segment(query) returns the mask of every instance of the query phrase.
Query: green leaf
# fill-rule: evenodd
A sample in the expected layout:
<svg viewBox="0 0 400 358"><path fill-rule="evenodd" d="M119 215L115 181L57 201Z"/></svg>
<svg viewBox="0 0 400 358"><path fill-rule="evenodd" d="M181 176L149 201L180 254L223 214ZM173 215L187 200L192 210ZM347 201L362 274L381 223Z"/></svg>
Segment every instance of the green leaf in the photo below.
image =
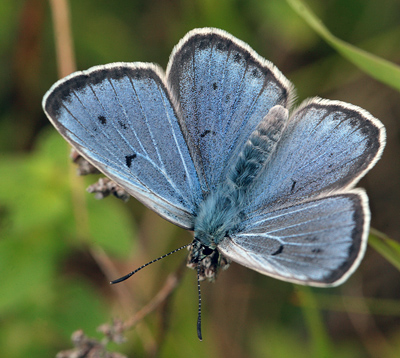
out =
<svg viewBox="0 0 400 358"><path fill-rule="evenodd" d="M392 264L400 271L400 244L392 239L391 239L384 234L376 230L371 228L369 236L369 244L378 252L388 261Z"/></svg>
<svg viewBox="0 0 400 358"><path fill-rule="evenodd" d="M362 70L379 81L388 85L395 89L400 91L400 67L390 62L356 47L334 36L305 4L300 0L286 0L289 4L308 24L316 32L330 45L338 51L342 56L346 58Z"/></svg>

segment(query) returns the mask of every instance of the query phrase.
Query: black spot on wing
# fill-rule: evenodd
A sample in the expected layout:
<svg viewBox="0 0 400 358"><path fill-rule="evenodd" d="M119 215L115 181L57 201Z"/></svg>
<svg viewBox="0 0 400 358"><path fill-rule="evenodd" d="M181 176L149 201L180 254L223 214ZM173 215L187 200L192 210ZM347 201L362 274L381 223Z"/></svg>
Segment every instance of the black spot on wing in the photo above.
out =
<svg viewBox="0 0 400 358"><path fill-rule="evenodd" d="M126 123L122 122L124 121L119 120L118 122L121 128L126 129L127 129L127 127Z"/></svg>
<svg viewBox="0 0 400 358"><path fill-rule="evenodd" d="M276 255L281 254L283 250L283 245L280 245L278 249L273 253L271 255L275 256Z"/></svg>
<svg viewBox="0 0 400 358"><path fill-rule="evenodd" d="M258 69L253 69L251 73L251 75L255 78L261 78L262 74L261 73Z"/></svg>
<svg viewBox="0 0 400 358"><path fill-rule="evenodd" d="M98 115L98 119L102 125L106 125L107 121L107 120L104 116L100 115L99 117Z"/></svg>
<svg viewBox="0 0 400 358"><path fill-rule="evenodd" d="M233 57L234 62L239 63L242 59L242 57L239 53L235 53Z"/></svg>
<svg viewBox="0 0 400 358"><path fill-rule="evenodd" d="M216 49L219 51L223 52L227 52L233 41L224 39L222 41L218 41L216 45Z"/></svg>
<svg viewBox="0 0 400 358"><path fill-rule="evenodd" d="M204 38L198 42L197 47L200 50L204 50L210 47L211 47L211 41L205 38Z"/></svg>
<svg viewBox="0 0 400 358"><path fill-rule="evenodd" d="M126 162L127 167L130 168L132 164L132 162L136 157L137 155L135 154L131 154L133 155L125 156Z"/></svg>
<svg viewBox="0 0 400 358"><path fill-rule="evenodd" d="M215 91L218 87L217 83L215 81L213 84L213 88Z"/></svg>
<svg viewBox="0 0 400 358"><path fill-rule="evenodd" d="M324 251L320 248L314 248L310 251L312 251L312 253L319 254L323 252Z"/></svg>
<svg viewBox="0 0 400 358"><path fill-rule="evenodd" d="M209 130L205 130L201 135L200 133L200 137L203 138L207 135L209 134L216 135L216 132L214 131Z"/></svg>

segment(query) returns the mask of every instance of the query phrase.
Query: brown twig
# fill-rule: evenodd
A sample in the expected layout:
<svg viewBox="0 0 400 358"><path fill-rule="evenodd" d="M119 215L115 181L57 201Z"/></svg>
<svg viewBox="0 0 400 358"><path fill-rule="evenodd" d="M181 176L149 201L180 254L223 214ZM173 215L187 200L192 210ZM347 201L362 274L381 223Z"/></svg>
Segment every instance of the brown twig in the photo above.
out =
<svg viewBox="0 0 400 358"><path fill-rule="evenodd" d="M97 246L90 245L89 249L90 253L106 277L108 282L113 278L118 277L119 273L115 266L113 262L104 251L103 249ZM114 285L113 289L114 288L117 294L119 300L124 310L128 314L132 314L134 309L133 305L132 307L133 298L127 286L125 285Z"/></svg>
<svg viewBox="0 0 400 358"><path fill-rule="evenodd" d="M66 0L50 0L50 4L52 13L54 30L55 34L55 39L57 59L59 77L61 78L68 75L76 70L76 63L73 48L73 43L71 33L69 10L68 1Z"/></svg>

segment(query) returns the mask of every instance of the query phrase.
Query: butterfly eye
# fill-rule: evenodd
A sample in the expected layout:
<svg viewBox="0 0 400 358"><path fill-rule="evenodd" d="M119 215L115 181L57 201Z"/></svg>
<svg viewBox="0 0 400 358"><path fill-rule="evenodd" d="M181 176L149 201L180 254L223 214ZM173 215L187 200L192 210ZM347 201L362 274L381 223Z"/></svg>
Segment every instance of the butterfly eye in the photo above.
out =
<svg viewBox="0 0 400 358"><path fill-rule="evenodd" d="M208 247L204 247L202 251L202 253L206 256L210 255L213 251L212 249Z"/></svg>

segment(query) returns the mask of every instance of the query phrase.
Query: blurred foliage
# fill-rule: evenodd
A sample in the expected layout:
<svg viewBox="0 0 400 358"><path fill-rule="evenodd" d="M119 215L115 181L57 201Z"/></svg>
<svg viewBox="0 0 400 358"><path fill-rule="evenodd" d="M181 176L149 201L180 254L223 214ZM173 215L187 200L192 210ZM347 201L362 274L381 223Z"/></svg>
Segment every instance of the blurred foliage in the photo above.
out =
<svg viewBox="0 0 400 358"><path fill-rule="evenodd" d="M371 76L384 83L400 91L400 68L394 64L369 53L347 43L332 35L329 31L311 11L299 0L288 0L289 3L296 12L323 38L344 57Z"/></svg>
<svg viewBox="0 0 400 358"><path fill-rule="evenodd" d="M386 258L390 262L400 271L400 244L396 241L389 238L385 235L376 230L372 229L371 228L369 238L369 244L378 252Z"/></svg>
<svg viewBox="0 0 400 358"><path fill-rule="evenodd" d="M313 289L300 287L268 278L234 264L218 278L216 284L202 283L203 303L203 343L196 336L197 291L194 273L188 270L172 296L127 333L126 342L119 346L110 342L110 349L134 357L160 356L165 357L373 357L394 358L400 355L400 329L399 325L400 287L399 272L390 264L399 265L398 250L400 200L399 95L395 90L369 77L348 60L360 49L397 64L400 59L400 3L396 0L388 0L384 3L371 0L307 0L306 5L313 12L302 18L293 8L300 1L264 0L115 0L70 0L72 30L78 70L114 61L137 61L156 62L165 68L172 48L185 33L195 27L212 26L222 28L246 42L260 54L273 62L296 86L299 100L315 95L350 102L365 108L383 121L388 130L388 144L382 159L360 184L367 189L372 213L372 225L395 240L387 239L375 230L371 243L386 259L370 248L359 270L341 287L333 289ZM49 357L73 347L69 337L78 329L99 340L104 338L95 328L117 317L125 321L149 302L163 286L168 273L176 271L186 257L183 251L150 266L126 282L110 288L109 281L191 240L190 234L168 223L132 199L126 204L111 197L98 202L84 188L96 180L94 176L83 179L75 176L75 168L69 161L67 144L49 124L41 109L41 97L57 78L53 25L48 1L42 0L5 0L0 3L0 130L0 272L2 276L0 302L0 357ZM330 32L317 33L305 23L315 21L317 16ZM345 60L335 51L350 43L354 45ZM380 68L374 67L374 78L380 79Z"/></svg>

